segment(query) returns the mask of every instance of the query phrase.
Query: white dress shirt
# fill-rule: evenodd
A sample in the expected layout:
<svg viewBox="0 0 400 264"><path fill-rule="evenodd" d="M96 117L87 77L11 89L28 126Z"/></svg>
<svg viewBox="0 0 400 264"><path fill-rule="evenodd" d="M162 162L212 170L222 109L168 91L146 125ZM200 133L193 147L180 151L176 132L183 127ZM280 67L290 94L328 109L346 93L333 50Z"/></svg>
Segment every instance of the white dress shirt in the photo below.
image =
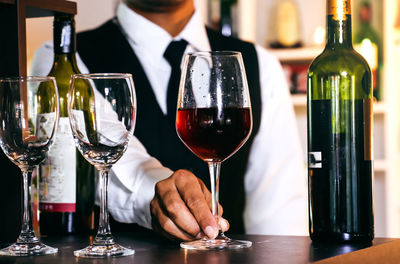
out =
<svg viewBox="0 0 400 264"><path fill-rule="evenodd" d="M307 178L293 109L286 81L279 61L262 47L256 46L259 63L262 103L261 124L250 151L248 166L245 176L245 188L246 202L244 214L245 231L249 234L294 235L307 235ZM157 100L163 112L167 113L167 88L171 70L169 63L164 59L163 54L171 40L185 39L188 43L187 51L210 51L210 45L204 24L196 11L181 33L173 38L162 28L136 13L121 2L117 11L117 17L125 35L140 61L154 91ZM120 160L112 168L109 186L109 211L117 221L129 223L134 222L151 229L151 220L149 204L154 195L154 187L157 182L171 175L172 171L150 156L136 137L132 137L127 150ZM30 75L47 75L50 70L53 59L53 50L52 43L45 43L35 54ZM77 64L82 73L87 73L88 69L77 54Z"/></svg>

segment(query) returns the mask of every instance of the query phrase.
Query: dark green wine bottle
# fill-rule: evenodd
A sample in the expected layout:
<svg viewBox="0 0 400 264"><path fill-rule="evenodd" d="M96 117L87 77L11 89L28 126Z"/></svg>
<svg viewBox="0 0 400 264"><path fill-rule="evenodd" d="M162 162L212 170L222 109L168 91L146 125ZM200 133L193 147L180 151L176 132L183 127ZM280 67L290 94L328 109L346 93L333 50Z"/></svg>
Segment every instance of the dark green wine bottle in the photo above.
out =
<svg viewBox="0 0 400 264"><path fill-rule="evenodd" d="M237 0L220 0L220 29L221 33L225 36L232 36L236 37L237 35L237 26L236 28L237 21L234 21L237 19L236 14L237 4Z"/></svg>
<svg viewBox="0 0 400 264"><path fill-rule="evenodd" d="M312 241L363 242L370 242L374 236L373 204L372 187L373 160L372 125L372 104L373 100L371 74L370 68L364 58L353 49L351 27L351 0L327 0L327 41L325 50L311 63L308 74L308 92L307 96L308 106L308 167L309 189L309 230Z"/></svg>
<svg viewBox="0 0 400 264"><path fill-rule="evenodd" d="M54 61L52 69L48 75L56 77L56 81L58 89L60 106L60 118L55 141L46 159L40 166L40 201L39 205L40 213L40 228L41 234L55 234L86 233L94 230L94 221L93 216L95 192L94 183L94 168L80 155L75 146L69 123L68 114L68 93L72 74L80 73L76 63L75 53L76 49L75 42L75 31L74 16L65 14L56 14L54 18L53 39L54 37Z"/></svg>

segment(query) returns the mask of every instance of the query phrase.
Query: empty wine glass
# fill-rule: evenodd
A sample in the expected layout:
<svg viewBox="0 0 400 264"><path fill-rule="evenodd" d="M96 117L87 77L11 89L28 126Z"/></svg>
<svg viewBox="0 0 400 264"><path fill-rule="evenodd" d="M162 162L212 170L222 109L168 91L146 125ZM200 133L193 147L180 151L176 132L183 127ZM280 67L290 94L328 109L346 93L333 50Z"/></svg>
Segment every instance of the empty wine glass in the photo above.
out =
<svg viewBox="0 0 400 264"><path fill-rule="evenodd" d="M176 122L177 133L184 144L197 156L208 163L211 178L212 212L217 221L219 228L219 235L214 239L205 238L196 241L180 243L182 248L191 249L200 249L247 248L253 244L249 241L234 240L225 236L219 225L218 208L218 189L221 163L235 153L247 141L252 129L252 120L251 107L248 86L241 53L228 51L218 52L198 52L190 53L185 56L178 98Z"/></svg>
<svg viewBox="0 0 400 264"><path fill-rule="evenodd" d="M131 74L98 73L100 74L77 74L72 76L68 107L70 123L77 148L86 160L96 167L99 173L100 189L100 211L98 232L92 244L85 248L80 250L74 251L74 255L78 257L92 257L125 256L134 254L134 250L120 246L114 240L110 230L107 205L108 187L108 173L111 168L121 157L125 151L129 140L132 136L135 124L136 108L136 98Z"/></svg>
<svg viewBox="0 0 400 264"><path fill-rule="evenodd" d="M15 243L8 247L0 250L0 255L17 256L44 255L57 253L57 248L53 248L45 245L39 241L34 232L32 226L32 217L30 197L30 186L32 173L35 167L43 161L49 149L52 144L57 125L59 110L57 89L54 77L15 77L11 78L0 79L0 144L2 149L8 158L21 169L23 176L23 212L21 232Z"/></svg>

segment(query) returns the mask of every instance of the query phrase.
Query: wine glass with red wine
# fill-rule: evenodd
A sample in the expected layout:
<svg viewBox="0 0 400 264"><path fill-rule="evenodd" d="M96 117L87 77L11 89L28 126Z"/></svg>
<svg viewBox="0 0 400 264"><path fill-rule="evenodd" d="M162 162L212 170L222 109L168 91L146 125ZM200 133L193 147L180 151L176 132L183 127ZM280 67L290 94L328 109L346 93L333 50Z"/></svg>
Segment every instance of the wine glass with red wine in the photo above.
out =
<svg viewBox="0 0 400 264"><path fill-rule="evenodd" d="M176 125L177 133L184 144L197 156L208 163L210 173L212 198L212 212L219 226L218 205L218 191L221 163L239 150L249 137L252 129L252 114L248 86L242 57L240 52L226 51L200 52L188 53L185 57L179 91L177 108ZM253 244L249 241L234 240L226 237L219 227L219 235L214 239L204 238L199 240L181 243L181 248L192 249L219 249L228 248L233 249L249 247Z"/></svg>

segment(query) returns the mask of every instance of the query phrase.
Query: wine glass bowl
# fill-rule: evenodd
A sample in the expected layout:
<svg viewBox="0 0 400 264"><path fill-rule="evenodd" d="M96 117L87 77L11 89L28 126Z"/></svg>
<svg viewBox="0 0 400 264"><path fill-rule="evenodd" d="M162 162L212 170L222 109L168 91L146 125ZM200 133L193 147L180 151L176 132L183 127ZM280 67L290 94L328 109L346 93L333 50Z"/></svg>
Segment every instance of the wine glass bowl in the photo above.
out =
<svg viewBox="0 0 400 264"><path fill-rule="evenodd" d="M219 51L215 52L198 52L190 53L185 56L178 97L176 124L177 134L184 144L197 156L209 164L212 199L212 212L219 226L218 205L218 191L221 163L239 150L249 137L252 130L252 116L250 99L244 65L240 52L228 51ZM206 238L194 241L181 243L181 248L202 250L211 249L221 249L226 248L233 249L250 247L252 243L248 241L233 240L225 236L220 227L219 234L214 240Z"/></svg>
<svg viewBox="0 0 400 264"><path fill-rule="evenodd" d="M178 109L177 116L177 127L180 138L191 151L204 161L209 162L222 162L234 154L246 141L250 134L251 128L251 112L250 108L224 108L224 116L219 116L217 108L198 108L196 109Z"/></svg>
<svg viewBox="0 0 400 264"><path fill-rule="evenodd" d="M124 152L135 125L136 102L134 93L128 91L133 90L133 82L130 82L131 76L128 74L76 74L73 78L73 85L74 93L71 93L71 101L74 105L70 105L71 126L76 144L78 149L85 158L94 166L109 166L115 163L121 157ZM82 104L86 99L88 105ZM86 95L89 99L84 98Z"/></svg>
<svg viewBox="0 0 400 264"><path fill-rule="evenodd" d="M109 223L107 206L108 186L108 173L111 168L121 157L125 151L132 135L135 124L136 110L136 100L133 82L130 74L105 73L103 74L76 74L72 76L71 86L69 97L68 110L72 132L76 146L85 159L94 166L99 171L100 193L100 212L98 232L92 244L84 249L74 251L74 255L78 257L92 257L125 256L134 254L134 250L122 247L115 242L111 233Z"/></svg>
<svg viewBox="0 0 400 264"><path fill-rule="evenodd" d="M17 256L42 255L57 253L57 249L42 244L36 236L32 228L31 208L30 197L30 182L32 173L35 167L43 161L48 151L52 144L57 125L59 113L58 94L54 77L17 77L0 79L0 145L3 151L9 159L21 169L23 176L23 203L24 203L21 232L17 240L17 242L7 248L0 250L0 255Z"/></svg>

